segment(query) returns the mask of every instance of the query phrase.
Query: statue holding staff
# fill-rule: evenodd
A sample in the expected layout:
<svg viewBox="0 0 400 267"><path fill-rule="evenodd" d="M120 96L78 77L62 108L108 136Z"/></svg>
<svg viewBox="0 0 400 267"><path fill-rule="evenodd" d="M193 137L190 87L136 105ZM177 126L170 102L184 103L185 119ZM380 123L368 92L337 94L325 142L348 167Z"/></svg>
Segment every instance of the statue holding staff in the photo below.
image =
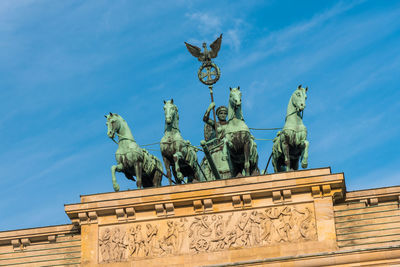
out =
<svg viewBox="0 0 400 267"><path fill-rule="evenodd" d="M224 137L225 133L224 129L227 123L226 119L228 111L227 107L219 107L216 113L213 93L213 86L219 79L221 74L218 66L212 62L212 58L216 58L221 47L222 37L222 33L210 46L211 50L207 49L207 43L202 43L203 51L198 47L185 42L185 44L190 54L197 58L202 64L199 69L197 74L200 82L209 87L211 102L202 120L205 122L204 133L205 140L203 140L201 144L204 150L206 158L203 159L202 166L208 165L210 170L215 179L220 179L220 174L212 157L211 154L215 152L210 152L205 142L214 138L218 146L223 143L220 140ZM209 116L212 109L214 120L210 120ZM218 122L216 114L218 116Z"/></svg>
<svg viewBox="0 0 400 267"><path fill-rule="evenodd" d="M218 120L219 121L215 121L209 118L211 110L215 108L215 104L216 103L212 102L207 109L205 114L204 115L203 120L206 124L204 128L204 137L206 141L216 138L219 140L223 139L225 135L225 130L227 123L226 119L228 111L228 108L225 106L221 106L216 109L216 113ZM216 134L215 129L217 129L217 133Z"/></svg>

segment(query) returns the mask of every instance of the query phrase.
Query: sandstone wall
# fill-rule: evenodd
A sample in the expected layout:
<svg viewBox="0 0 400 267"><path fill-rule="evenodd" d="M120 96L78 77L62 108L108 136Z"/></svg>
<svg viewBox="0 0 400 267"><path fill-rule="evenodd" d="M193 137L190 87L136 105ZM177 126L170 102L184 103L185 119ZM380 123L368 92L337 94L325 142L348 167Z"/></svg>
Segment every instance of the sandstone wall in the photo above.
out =
<svg viewBox="0 0 400 267"><path fill-rule="evenodd" d="M339 249L363 249L375 247L396 246L400 246L400 212L399 205L400 187L396 186L392 187L357 191L347 193L345 202L334 206L335 214L335 223L338 245Z"/></svg>
<svg viewBox="0 0 400 267"><path fill-rule="evenodd" d="M55 226L0 232L0 266L80 266L81 250L81 237L78 228L71 225Z"/></svg>

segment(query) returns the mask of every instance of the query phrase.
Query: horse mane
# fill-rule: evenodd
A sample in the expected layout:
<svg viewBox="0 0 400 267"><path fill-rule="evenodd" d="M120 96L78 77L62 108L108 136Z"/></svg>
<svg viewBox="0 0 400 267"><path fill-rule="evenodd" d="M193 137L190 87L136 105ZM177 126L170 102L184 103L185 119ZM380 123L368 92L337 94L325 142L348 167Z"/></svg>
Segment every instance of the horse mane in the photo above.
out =
<svg viewBox="0 0 400 267"><path fill-rule="evenodd" d="M174 128L179 131L180 131L179 128L179 114L178 109L176 105L174 105L174 107L176 110L175 120L173 121L172 126Z"/></svg>
<svg viewBox="0 0 400 267"><path fill-rule="evenodd" d="M113 116L116 116L120 121L120 129L121 131L121 127L125 127L127 129L125 129L132 138L131 140L134 142L136 142L133 136L129 126L125 119L120 115L116 113L114 113ZM118 135L119 137L119 134Z"/></svg>

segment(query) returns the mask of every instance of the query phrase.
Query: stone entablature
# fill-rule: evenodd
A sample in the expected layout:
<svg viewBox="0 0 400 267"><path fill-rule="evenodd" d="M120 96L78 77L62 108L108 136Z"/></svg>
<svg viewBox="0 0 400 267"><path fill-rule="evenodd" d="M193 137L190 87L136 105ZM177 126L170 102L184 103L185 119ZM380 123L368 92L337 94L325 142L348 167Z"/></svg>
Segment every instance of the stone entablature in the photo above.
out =
<svg viewBox="0 0 400 267"><path fill-rule="evenodd" d="M82 234L88 236L82 240L82 265L92 266L98 264L110 263L128 264L133 261L137 264L162 265L179 265L183 262L200 264L225 263L252 259L256 250L259 257L287 256L287 250L302 253L328 252L337 249L333 211L333 202L342 200L345 190L343 174L331 174L330 168L317 169L223 180L216 181L121 192L81 196L81 203L65 205L65 210L73 223L81 226Z"/></svg>
<svg viewBox="0 0 400 267"><path fill-rule="evenodd" d="M256 176L199 183L129 191L81 196L81 203L65 205L65 211L74 224L100 223L101 217L115 215L116 221L150 219L154 218L179 216L213 211L217 205L219 211L256 206L262 198L262 206L291 202L301 199L310 201L315 198L332 197L339 199L343 198L344 190L344 181L343 174L330 174L330 168L317 169L286 173Z"/></svg>
<svg viewBox="0 0 400 267"><path fill-rule="evenodd" d="M229 266L233 265L282 266L346 266L361 265L376 266L400 264L400 186L346 192L343 173L331 174L330 167L307 170L173 186L81 196L81 203L65 205L65 210L73 224L0 232L0 266L147 266Z"/></svg>

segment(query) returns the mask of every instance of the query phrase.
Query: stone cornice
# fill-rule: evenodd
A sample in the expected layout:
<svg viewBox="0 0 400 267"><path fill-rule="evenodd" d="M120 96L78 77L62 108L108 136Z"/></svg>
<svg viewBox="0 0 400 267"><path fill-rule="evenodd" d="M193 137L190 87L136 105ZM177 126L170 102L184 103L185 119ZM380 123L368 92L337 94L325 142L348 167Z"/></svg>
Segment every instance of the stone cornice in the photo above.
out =
<svg viewBox="0 0 400 267"><path fill-rule="evenodd" d="M79 229L75 226L71 224L66 225L60 225L43 227L24 229L5 231L0 231L0 245L5 245L9 244L18 245L25 242L29 243L33 242L46 241L52 241L57 235L68 234L79 234Z"/></svg>
<svg viewBox="0 0 400 267"><path fill-rule="evenodd" d="M232 208L245 207L251 207L252 199L267 198L274 204L292 201L292 195L308 193L310 202L313 198L326 197L332 197L337 200L343 198L345 187L343 174L330 174L330 168L308 170L230 179L199 183L129 191L81 196L81 203L65 205L65 211L74 224L97 223L98 216L115 215L118 220L134 220L137 212L148 211L154 211L154 217L167 216L175 216L175 208L192 206L194 213L212 211L214 203L231 202Z"/></svg>
<svg viewBox="0 0 400 267"><path fill-rule="evenodd" d="M346 201L350 201L369 198L372 197L382 198L386 198L395 197L400 195L400 186L390 186L392 187L387 187L370 189L360 190L347 192L346 197Z"/></svg>
<svg viewBox="0 0 400 267"><path fill-rule="evenodd" d="M390 187L378 188L347 192L345 202L365 202L371 205L375 205L379 203L387 202L392 201L400 201L400 186L394 186Z"/></svg>
<svg viewBox="0 0 400 267"><path fill-rule="evenodd" d="M331 171L330 167L325 168L320 168L280 173L238 178L219 180L214 181L197 183L181 185L165 186L157 188L150 188L139 190L133 190L117 192L103 193L88 195L81 195L81 203L87 203L92 202L112 200L126 198L141 197L145 196L167 194L184 191L191 191L214 188L218 188L235 185L243 185L243 178L246 184L269 181L269 182L280 181L313 176L330 175Z"/></svg>

